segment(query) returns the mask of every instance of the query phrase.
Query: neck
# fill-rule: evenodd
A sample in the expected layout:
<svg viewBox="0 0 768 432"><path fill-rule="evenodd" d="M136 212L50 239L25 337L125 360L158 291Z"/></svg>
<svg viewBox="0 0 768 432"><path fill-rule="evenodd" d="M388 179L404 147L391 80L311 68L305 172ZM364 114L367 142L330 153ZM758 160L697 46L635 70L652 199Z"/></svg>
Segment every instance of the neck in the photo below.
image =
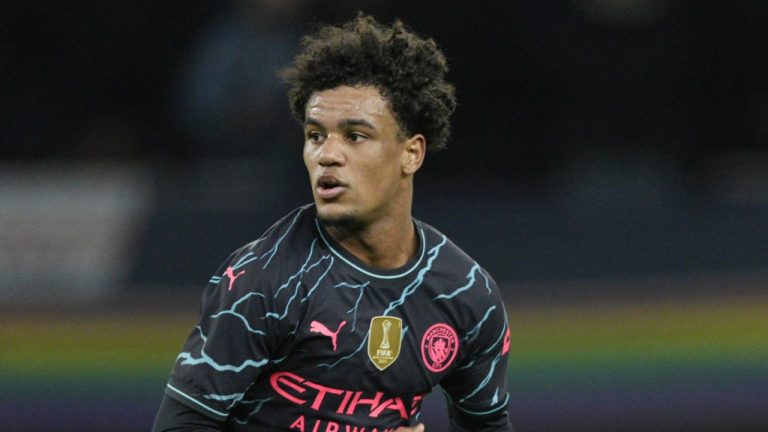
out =
<svg viewBox="0 0 768 432"><path fill-rule="evenodd" d="M374 222L355 229L350 229L343 227L335 226L325 227L328 234L346 250L366 264L372 267L387 269L397 268L406 264L418 251L418 239L414 225L411 218L410 207L399 215Z"/></svg>

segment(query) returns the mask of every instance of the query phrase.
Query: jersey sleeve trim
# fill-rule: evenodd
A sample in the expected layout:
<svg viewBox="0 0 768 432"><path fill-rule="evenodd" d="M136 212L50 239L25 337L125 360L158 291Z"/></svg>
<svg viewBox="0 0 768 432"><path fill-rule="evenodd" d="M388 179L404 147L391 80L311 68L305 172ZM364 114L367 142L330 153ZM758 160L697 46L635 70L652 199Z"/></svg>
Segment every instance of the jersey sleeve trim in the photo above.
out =
<svg viewBox="0 0 768 432"><path fill-rule="evenodd" d="M208 412L224 419L228 418L228 413L219 411L212 408L204 404L193 397L185 393L169 383L167 385L167 390L170 390L169 395L174 396L181 397L186 400L193 403L198 406L204 409Z"/></svg>

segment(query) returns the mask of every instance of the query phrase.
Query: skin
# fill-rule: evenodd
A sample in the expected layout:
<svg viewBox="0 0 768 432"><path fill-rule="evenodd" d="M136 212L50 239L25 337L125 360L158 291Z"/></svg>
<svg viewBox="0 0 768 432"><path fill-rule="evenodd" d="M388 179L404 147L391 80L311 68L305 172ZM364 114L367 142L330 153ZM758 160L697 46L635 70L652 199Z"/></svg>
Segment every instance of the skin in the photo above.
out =
<svg viewBox="0 0 768 432"><path fill-rule="evenodd" d="M420 133L405 138L387 101L374 86L349 87L342 86L313 93L307 103L304 129L305 141L303 155L308 172L319 219L333 238L347 250L368 265L381 268L396 268L405 264L418 250L418 242L411 218L413 191L413 176L423 163L426 150L426 140ZM424 424L419 424L414 427L399 427L396 432L425 432ZM324 181L331 183L334 187L323 187Z"/></svg>
<svg viewBox="0 0 768 432"><path fill-rule="evenodd" d="M332 89L314 92L307 102L304 129L305 142L303 156L308 172L319 219L333 238L348 251L369 266L381 268L396 268L405 264L418 251L418 241L411 217L413 194L413 176L423 163L426 151L426 140L420 133L405 137L388 102L374 86L340 86Z"/></svg>
<svg viewBox="0 0 768 432"><path fill-rule="evenodd" d="M425 426L421 423L412 428L410 427L402 427L398 428L395 432L424 432L425 430Z"/></svg>

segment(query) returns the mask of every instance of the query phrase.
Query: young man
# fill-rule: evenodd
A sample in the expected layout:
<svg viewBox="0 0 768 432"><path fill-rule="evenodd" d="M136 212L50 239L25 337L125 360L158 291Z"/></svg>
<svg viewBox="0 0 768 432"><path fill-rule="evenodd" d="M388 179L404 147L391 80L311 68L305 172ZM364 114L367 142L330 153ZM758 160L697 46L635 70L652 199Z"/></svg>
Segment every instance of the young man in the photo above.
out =
<svg viewBox="0 0 768 432"><path fill-rule="evenodd" d="M433 227L412 218L413 179L428 150L443 148L449 133L448 119L455 107L453 87L445 81L446 60L432 40L418 37L398 22L386 27L363 15L341 27L326 26L303 40L303 50L283 75L290 86L290 103L305 132L304 155L315 203L297 209L271 227L262 237L233 253L215 274L204 292L199 325L192 331L175 365L153 430L312 431L424 431L418 420L422 400L438 383L446 391L453 431L512 431L507 414L506 368L510 334L502 301L492 278L475 262Z"/></svg>

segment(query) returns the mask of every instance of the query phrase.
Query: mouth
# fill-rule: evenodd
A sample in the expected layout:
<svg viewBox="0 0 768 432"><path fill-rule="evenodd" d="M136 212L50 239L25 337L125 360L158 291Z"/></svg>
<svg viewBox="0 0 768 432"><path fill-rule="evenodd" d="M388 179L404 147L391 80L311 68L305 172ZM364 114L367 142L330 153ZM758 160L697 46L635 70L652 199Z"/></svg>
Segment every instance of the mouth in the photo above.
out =
<svg viewBox="0 0 768 432"><path fill-rule="evenodd" d="M316 188L317 196L322 199L327 200L335 198L345 191L347 187L343 182L334 176L330 175L321 175L316 182Z"/></svg>

